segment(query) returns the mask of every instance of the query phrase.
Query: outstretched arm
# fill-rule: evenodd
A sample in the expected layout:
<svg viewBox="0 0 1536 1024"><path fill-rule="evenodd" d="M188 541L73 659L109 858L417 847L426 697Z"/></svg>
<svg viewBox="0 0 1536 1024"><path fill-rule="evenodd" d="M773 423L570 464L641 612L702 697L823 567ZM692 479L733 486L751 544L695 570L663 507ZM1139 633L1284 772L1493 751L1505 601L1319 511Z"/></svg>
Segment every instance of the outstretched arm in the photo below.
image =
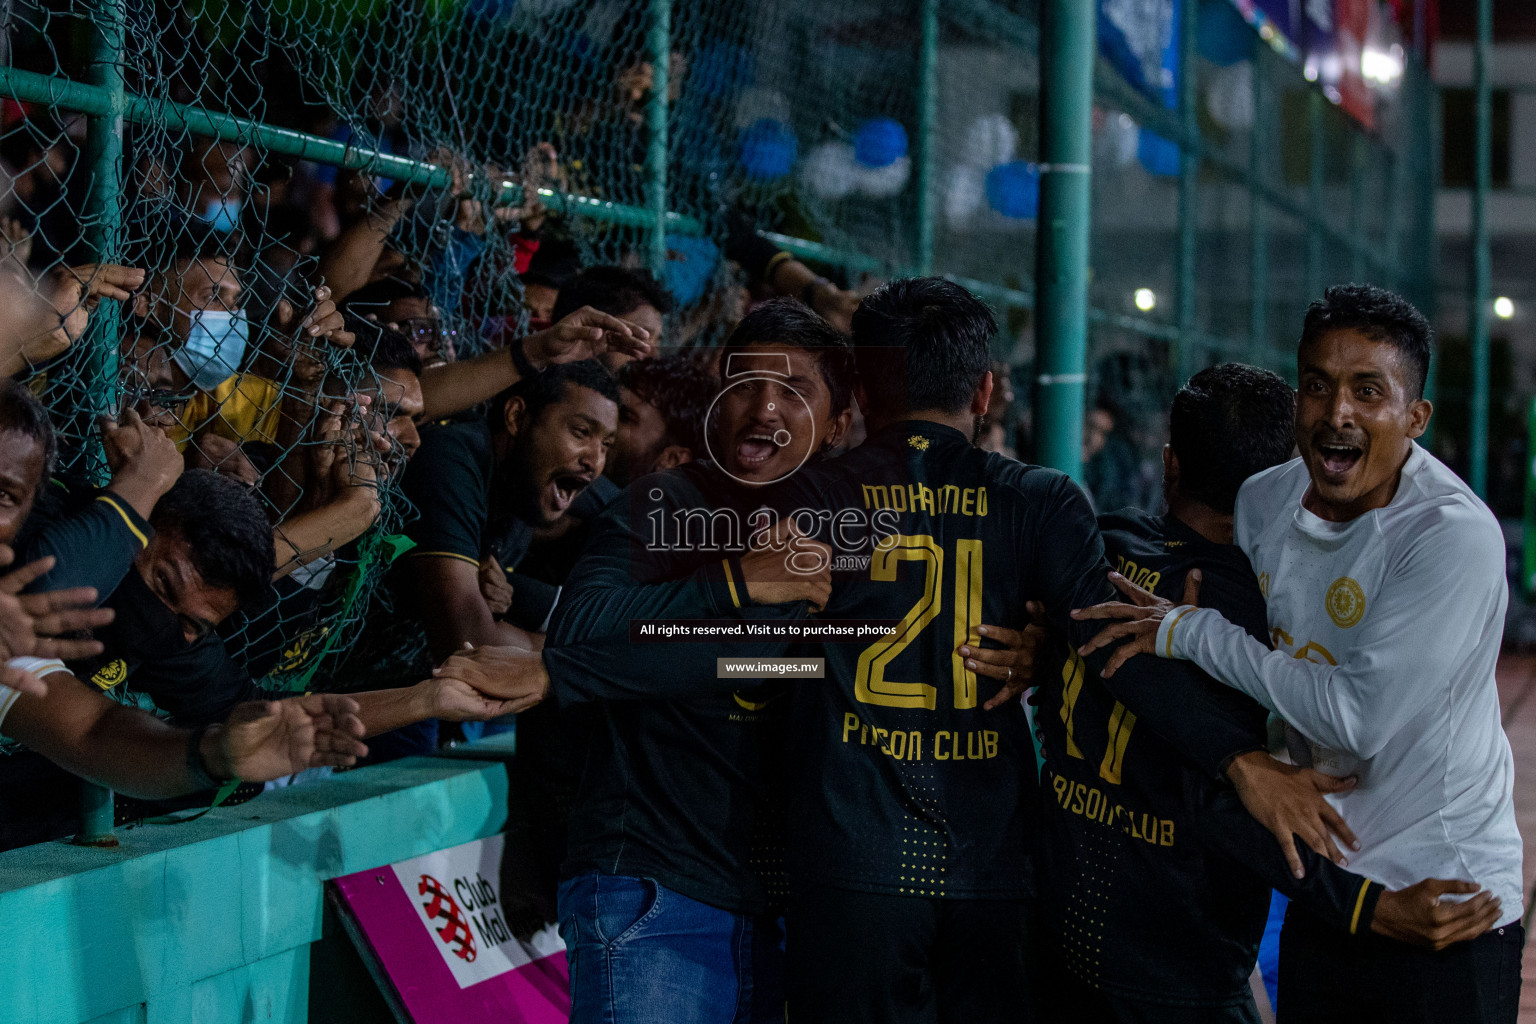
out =
<svg viewBox="0 0 1536 1024"><path fill-rule="evenodd" d="M553 364L595 358L612 348L641 358L655 352L645 329L590 307L583 307L544 330L515 342L535 372ZM522 378L511 348L491 352L473 359L430 365L420 375L424 407L421 420L429 421L458 413L480 402L487 401Z"/></svg>
<svg viewBox="0 0 1536 1024"><path fill-rule="evenodd" d="M1150 659L1125 660L1138 653L1155 653L1164 659L1189 659L1218 680L1254 698L1317 744L1364 759L1372 758L1408 722L1443 691L1457 663L1487 630L1500 629L1505 589L1503 540L1490 526L1448 513L1441 521L1409 538L1371 602L1367 615L1351 629L1354 651L1340 664L1318 663L1268 648L1213 610L1164 602L1124 613L1124 605L1088 608L1081 614L1101 619L1130 618L1104 629L1084 650L1100 649L1114 643L1112 663L1126 661L1127 669Z"/></svg>
<svg viewBox="0 0 1536 1024"><path fill-rule="evenodd" d="M194 731L175 727L143 711L119 705L61 669L46 675L47 696L24 695L16 699L3 721L4 734L26 744L73 773L133 796L155 800L197 791L208 784L202 772L216 780L264 781L318 765L350 765L367 749L355 738L362 733L352 700L335 694L239 705L224 723L207 727L200 735L196 753L188 749Z"/></svg>

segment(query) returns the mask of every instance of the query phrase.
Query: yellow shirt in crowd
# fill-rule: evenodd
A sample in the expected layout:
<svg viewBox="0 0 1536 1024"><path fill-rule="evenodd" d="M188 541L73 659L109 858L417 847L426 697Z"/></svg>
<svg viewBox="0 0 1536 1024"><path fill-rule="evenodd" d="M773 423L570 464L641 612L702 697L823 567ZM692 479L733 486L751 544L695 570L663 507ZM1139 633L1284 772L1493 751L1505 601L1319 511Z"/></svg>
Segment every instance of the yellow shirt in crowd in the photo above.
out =
<svg viewBox="0 0 1536 1024"><path fill-rule="evenodd" d="M172 436L179 449L183 447L192 434L206 430L237 442L251 441L275 443L280 421L282 386L267 378L248 373L229 376L211 392L200 392L189 401Z"/></svg>

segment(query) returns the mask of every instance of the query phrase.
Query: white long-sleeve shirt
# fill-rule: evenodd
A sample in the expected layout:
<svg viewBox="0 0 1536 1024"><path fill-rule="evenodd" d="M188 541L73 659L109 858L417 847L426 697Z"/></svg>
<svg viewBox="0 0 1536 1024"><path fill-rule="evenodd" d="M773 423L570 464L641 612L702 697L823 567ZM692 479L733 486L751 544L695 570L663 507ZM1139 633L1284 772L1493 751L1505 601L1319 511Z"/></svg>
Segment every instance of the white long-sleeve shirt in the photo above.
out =
<svg viewBox="0 0 1536 1024"><path fill-rule="evenodd" d="M1503 925L1520 918L1522 909L1521 843L1513 807L1513 757L1501 724L1495 674L1507 601L1504 544L1500 527L1488 508L1443 464L1415 444L1392 502L1346 523L1326 522L1301 506L1310 478L1301 458L1249 478L1238 494L1235 540L1247 554L1266 596L1273 651L1212 610L1180 607L1167 615L1156 639L1160 656L1192 659L1215 678L1252 696L1286 721L1296 760L1335 775L1357 775L1356 789L1330 798L1357 835L1363 849L1349 856L1351 868L1393 889L1427 878L1470 879L1501 899Z"/></svg>

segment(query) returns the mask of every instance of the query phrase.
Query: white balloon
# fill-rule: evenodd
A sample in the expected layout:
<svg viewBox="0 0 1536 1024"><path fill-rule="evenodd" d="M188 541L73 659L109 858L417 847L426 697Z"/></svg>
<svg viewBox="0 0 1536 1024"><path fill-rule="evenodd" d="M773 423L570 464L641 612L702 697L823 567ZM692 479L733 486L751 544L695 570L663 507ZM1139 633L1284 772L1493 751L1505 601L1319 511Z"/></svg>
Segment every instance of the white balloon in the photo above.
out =
<svg viewBox="0 0 1536 1024"><path fill-rule="evenodd" d="M1205 94L1207 106L1213 120L1219 125L1229 130L1244 131L1253 127L1255 113L1253 99L1252 77L1254 70L1252 61L1242 61L1227 67L1215 68Z"/></svg>
<svg viewBox="0 0 1536 1024"><path fill-rule="evenodd" d="M893 196L904 188L910 176L911 168L911 159L904 155L885 167L872 168L857 164L855 168L857 190L870 197L883 198Z"/></svg>
<svg viewBox="0 0 1536 1024"><path fill-rule="evenodd" d="M977 168L988 168L1015 160L1019 139L1018 131L1005 115L999 114L985 114L972 120L966 130L961 152L963 162Z"/></svg>
<svg viewBox="0 0 1536 1024"><path fill-rule="evenodd" d="M985 203L985 185L986 171L980 167L962 164L951 167L948 174L943 199L944 216L951 227L963 226Z"/></svg>
<svg viewBox="0 0 1536 1024"><path fill-rule="evenodd" d="M779 91L759 86L754 86L743 91L733 106L733 119L736 129L746 129L759 120L769 120L784 124L792 123L790 105L786 97Z"/></svg>
<svg viewBox="0 0 1536 1024"><path fill-rule="evenodd" d="M855 159L853 146L847 142L833 141L822 143L813 148L801 163L800 174L802 180L813 193L820 198L831 201L843 199L858 186L860 168Z"/></svg>

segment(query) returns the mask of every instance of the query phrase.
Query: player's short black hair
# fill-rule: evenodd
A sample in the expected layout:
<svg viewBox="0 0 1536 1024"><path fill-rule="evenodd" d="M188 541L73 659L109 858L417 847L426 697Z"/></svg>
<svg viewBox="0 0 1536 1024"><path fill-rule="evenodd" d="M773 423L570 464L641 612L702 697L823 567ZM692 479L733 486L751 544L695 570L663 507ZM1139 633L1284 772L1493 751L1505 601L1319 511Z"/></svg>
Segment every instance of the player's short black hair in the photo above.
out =
<svg viewBox="0 0 1536 1024"><path fill-rule="evenodd" d="M850 408L855 375L851 346L848 338L798 299L776 298L754 305L750 312L740 321L723 346L720 362L722 374L729 371L731 356L757 344L778 344L807 350L815 355L831 400L831 412L835 416Z"/></svg>
<svg viewBox="0 0 1536 1024"><path fill-rule="evenodd" d="M179 219L170 214L157 218L159 223L147 224L140 229L145 237L137 244L129 247L128 256L133 265L143 267L150 273L173 273L180 263L210 262L218 260L234 264L236 259L231 251L234 244L227 235L196 219ZM152 209L151 214L166 214L163 209Z"/></svg>
<svg viewBox="0 0 1536 1024"><path fill-rule="evenodd" d="M569 240L557 236L544 238L530 259L528 269L520 276L525 286L529 284L540 284L559 290L581 271L580 255L576 245Z"/></svg>
<svg viewBox="0 0 1536 1024"><path fill-rule="evenodd" d="M617 380L599 361L589 360L552 365L540 372L519 381L492 400L489 407L493 431L505 429L504 411L507 401L514 397L522 397L530 422L536 421L547 407L563 399L568 385L589 388L618 405L620 399Z"/></svg>
<svg viewBox="0 0 1536 1024"><path fill-rule="evenodd" d="M375 370L403 369L419 376L424 368L423 361L406 335L377 322L364 319L348 312L344 317L346 329L352 332L356 339L354 350Z"/></svg>
<svg viewBox="0 0 1536 1024"><path fill-rule="evenodd" d="M640 400L656 408L665 420L665 443L686 446L697 458L704 455L703 426L705 417L718 390L716 380L701 367L691 352L676 352L664 356L630 361L620 369L619 383L633 391Z"/></svg>
<svg viewBox="0 0 1536 1024"><path fill-rule="evenodd" d="M209 586L234 590L241 605L254 606L268 594L276 564L272 528L257 497L245 485L209 470L186 470L154 506L149 521L157 532L179 535L187 544L193 565Z"/></svg>
<svg viewBox="0 0 1536 1024"><path fill-rule="evenodd" d="M43 481L47 480L53 470L57 455L57 442L56 433L44 405L30 389L14 379L6 378L0 381L0 432L14 432L35 439L43 454Z"/></svg>
<svg viewBox="0 0 1536 1024"><path fill-rule="evenodd" d="M1184 496L1198 500L1219 513L1232 514L1240 486L1249 476L1289 460L1293 448L1294 392L1282 378L1272 372L1245 364L1227 363L1199 371L1174 397L1170 418L1171 445L1179 463L1179 490Z"/></svg>
<svg viewBox="0 0 1536 1024"><path fill-rule="evenodd" d="M1384 341L1395 347L1407 362L1410 400L1422 398L1427 381L1434 338L1433 328L1423 314L1402 296L1377 286L1366 284L1334 285L1325 291L1323 298L1312 303L1306 312L1298 351L1331 332L1338 330L1355 330L1374 341Z"/></svg>
<svg viewBox="0 0 1536 1024"><path fill-rule="evenodd" d="M430 294L422 284L396 277L385 277L367 284L346 296L341 305L343 310L365 315L399 299L416 298L430 300Z"/></svg>
<svg viewBox="0 0 1536 1024"><path fill-rule="evenodd" d="M662 314L671 313L674 304L671 294L648 270L610 265L595 265L582 270L562 283L551 315L552 320L557 321L585 306L590 306L602 312L621 317L649 304Z"/></svg>
<svg viewBox="0 0 1536 1024"><path fill-rule="evenodd" d="M874 412L883 416L902 416L921 409L953 413L965 409L990 366L990 342L998 327L991 309L964 288L940 277L898 279L883 286L861 301L852 317L852 338L860 379Z"/></svg>

